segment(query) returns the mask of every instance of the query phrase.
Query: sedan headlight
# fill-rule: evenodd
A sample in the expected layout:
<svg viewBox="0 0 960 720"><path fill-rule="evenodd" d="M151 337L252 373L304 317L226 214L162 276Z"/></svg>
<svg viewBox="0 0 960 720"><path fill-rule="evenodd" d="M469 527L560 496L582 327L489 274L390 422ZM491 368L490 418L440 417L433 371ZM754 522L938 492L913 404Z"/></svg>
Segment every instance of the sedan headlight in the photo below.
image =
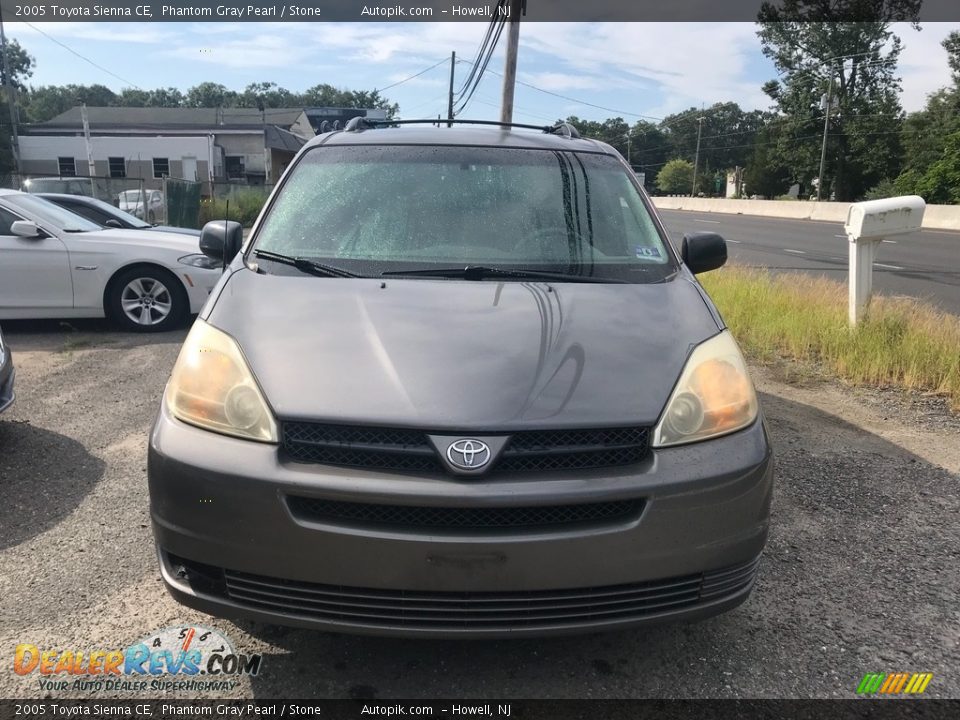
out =
<svg viewBox="0 0 960 720"><path fill-rule="evenodd" d="M726 330L697 346L690 356L660 420L654 431L654 447L660 447L689 443L726 434L745 427L756 419L758 411L757 397L744 360L736 343L729 331Z"/></svg>
<svg viewBox="0 0 960 720"><path fill-rule="evenodd" d="M178 258L178 262L185 265L206 269L218 269L222 268L222 261L214 259L202 254L191 254Z"/></svg>
<svg viewBox="0 0 960 720"><path fill-rule="evenodd" d="M185 341L173 370L166 392L165 399L169 410L176 418L199 427L221 433L264 442L278 442L277 424L235 340L225 333L199 319L194 324Z"/></svg>

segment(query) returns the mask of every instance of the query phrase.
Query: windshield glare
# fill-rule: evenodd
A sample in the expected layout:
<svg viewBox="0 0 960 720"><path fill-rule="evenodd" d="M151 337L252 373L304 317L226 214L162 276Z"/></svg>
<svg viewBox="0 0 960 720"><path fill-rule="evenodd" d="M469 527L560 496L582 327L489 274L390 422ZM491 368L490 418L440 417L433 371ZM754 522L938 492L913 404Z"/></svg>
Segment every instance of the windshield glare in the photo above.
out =
<svg viewBox="0 0 960 720"><path fill-rule="evenodd" d="M39 221L61 231L81 232L88 231L96 231L102 229L100 225L35 195L26 194L12 195L3 196L5 200L13 206L23 209L27 214Z"/></svg>
<svg viewBox="0 0 960 720"><path fill-rule="evenodd" d="M479 265L518 269L532 269L651 282L670 274L676 268L640 196L623 166L614 158L600 154L527 149L436 146L322 146L308 152L290 174L261 225L255 243L257 249L325 261L364 275L377 275L388 270L419 269Z"/></svg>

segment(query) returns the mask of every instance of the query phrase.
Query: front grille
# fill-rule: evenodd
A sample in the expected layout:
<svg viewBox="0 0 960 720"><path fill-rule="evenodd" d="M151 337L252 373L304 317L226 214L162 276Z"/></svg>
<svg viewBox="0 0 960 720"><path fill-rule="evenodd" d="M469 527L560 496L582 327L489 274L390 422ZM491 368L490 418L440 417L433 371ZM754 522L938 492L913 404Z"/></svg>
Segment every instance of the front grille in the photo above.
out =
<svg viewBox="0 0 960 720"><path fill-rule="evenodd" d="M509 630L525 628L577 626L608 621L629 621L689 609L734 595L748 588L754 579L758 560L744 565L712 572L687 575L660 580L610 586L553 590L500 592L435 592L349 587L280 579L225 570L226 595L232 601L248 608L318 621L371 627L434 630ZM720 577L728 578L720 591L715 579Z"/></svg>
<svg viewBox="0 0 960 720"><path fill-rule="evenodd" d="M440 473L445 468L424 431L407 429L334 425L296 421L283 423L282 445L287 456L293 461L395 471ZM521 431L512 434L501 455L492 465L488 473L519 473L552 470L574 470L627 465L639 462L647 455L649 448L649 430L644 427ZM465 432L464 437L485 433ZM443 431L444 436L453 437L449 431Z"/></svg>
<svg viewBox="0 0 960 720"><path fill-rule="evenodd" d="M462 507L383 505L333 501L315 498L292 496L287 499L292 513L298 518L310 521L344 523L396 528L441 530L449 529L539 528L580 525L591 523L621 521L638 518L643 508L643 500L633 500L554 506L507 507Z"/></svg>
<svg viewBox="0 0 960 720"><path fill-rule="evenodd" d="M283 447L290 458L297 461L365 468L407 471L440 471L442 468L433 449L424 433L413 430L358 426L345 426L303 422L284 422L283 427Z"/></svg>

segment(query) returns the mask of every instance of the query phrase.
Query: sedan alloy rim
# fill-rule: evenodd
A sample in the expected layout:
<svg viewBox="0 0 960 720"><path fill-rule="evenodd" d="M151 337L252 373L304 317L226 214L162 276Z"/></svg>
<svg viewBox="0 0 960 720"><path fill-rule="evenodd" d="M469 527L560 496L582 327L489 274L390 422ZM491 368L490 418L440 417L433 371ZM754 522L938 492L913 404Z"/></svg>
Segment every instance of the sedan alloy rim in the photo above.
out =
<svg viewBox="0 0 960 720"><path fill-rule="evenodd" d="M172 296L167 287L161 282L153 278L146 277L134 279L125 286L121 295L121 307L126 316L132 321L140 325L156 325L168 317L172 309Z"/></svg>

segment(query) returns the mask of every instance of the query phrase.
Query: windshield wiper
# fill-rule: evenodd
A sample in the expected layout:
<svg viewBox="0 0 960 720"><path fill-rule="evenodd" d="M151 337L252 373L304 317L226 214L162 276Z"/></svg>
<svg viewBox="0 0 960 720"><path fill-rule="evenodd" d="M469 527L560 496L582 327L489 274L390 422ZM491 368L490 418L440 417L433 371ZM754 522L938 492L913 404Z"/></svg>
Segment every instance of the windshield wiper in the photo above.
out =
<svg viewBox="0 0 960 720"><path fill-rule="evenodd" d="M329 265L304 257L296 257L259 249L255 249L254 253L257 257L293 266L303 272L319 276L350 278L355 278L360 276L345 269Z"/></svg>
<svg viewBox="0 0 960 720"><path fill-rule="evenodd" d="M624 283L628 281L614 278L589 276L557 272L526 270L514 270L502 268L472 265L461 268L427 268L406 270L386 271L380 274L384 276L419 276L453 278L460 278L468 280L481 280L485 278L510 278L553 281L561 282L608 283Z"/></svg>

